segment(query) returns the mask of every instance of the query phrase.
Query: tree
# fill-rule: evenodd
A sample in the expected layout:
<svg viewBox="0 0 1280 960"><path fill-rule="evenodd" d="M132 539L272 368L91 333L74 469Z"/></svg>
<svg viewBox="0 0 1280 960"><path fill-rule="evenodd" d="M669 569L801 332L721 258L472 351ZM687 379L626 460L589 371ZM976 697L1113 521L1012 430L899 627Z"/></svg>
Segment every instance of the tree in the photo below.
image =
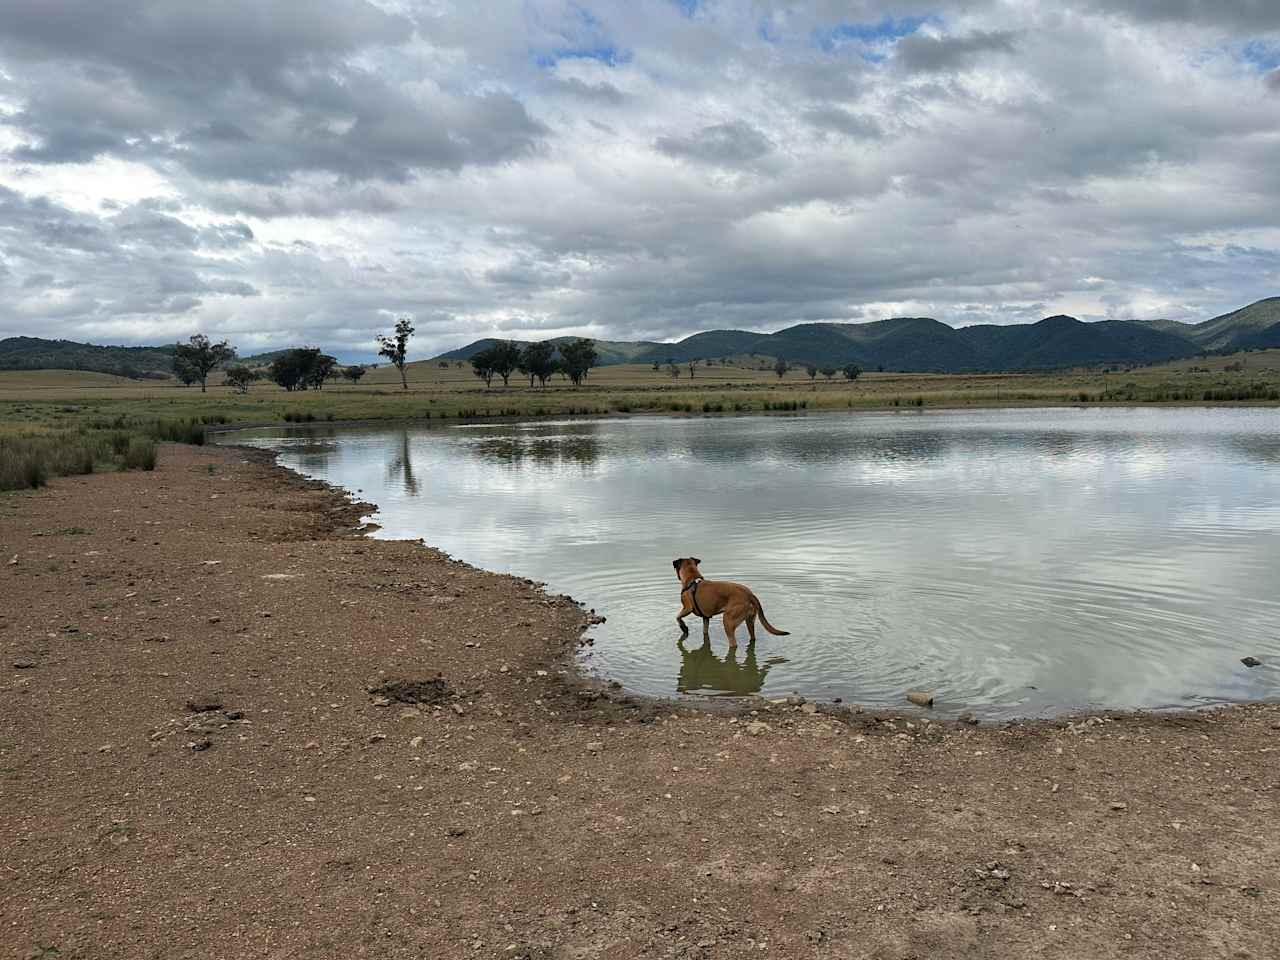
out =
<svg viewBox="0 0 1280 960"><path fill-rule="evenodd" d="M321 390L325 381L330 378L338 375L337 360L332 356L320 354L317 347L307 378L308 384L316 390Z"/></svg>
<svg viewBox="0 0 1280 960"><path fill-rule="evenodd" d="M307 389L313 382L316 368L321 357L319 348L294 348L284 352L275 358L268 369L268 375L271 380L290 392Z"/></svg>
<svg viewBox="0 0 1280 960"><path fill-rule="evenodd" d="M660 369L660 362L655 359L652 363L652 370L657 373Z"/></svg>
<svg viewBox="0 0 1280 960"><path fill-rule="evenodd" d="M353 385L358 383L367 371L365 367L361 365L350 365L342 369L341 374L344 378L352 382Z"/></svg>
<svg viewBox="0 0 1280 960"><path fill-rule="evenodd" d="M811 381L815 380L819 369L814 365L811 364L806 366L806 371Z"/></svg>
<svg viewBox="0 0 1280 960"><path fill-rule="evenodd" d="M537 342L529 344L523 351L521 362L531 378L536 378L544 390L547 382L555 371L556 367L554 345L549 342Z"/></svg>
<svg viewBox="0 0 1280 960"><path fill-rule="evenodd" d="M493 348L487 348L472 355L470 359L474 374L485 382L486 387L489 387L495 374Z"/></svg>
<svg viewBox="0 0 1280 960"><path fill-rule="evenodd" d="M691 379L693 379L695 375L695 370L699 360L695 358L688 361L689 373Z"/></svg>
<svg viewBox="0 0 1280 960"><path fill-rule="evenodd" d="M598 364L598 355L594 347L594 341L587 338L580 338L562 346L560 352L565 373L574 385L579 385L586 379L589 369Z"/></svg>
<svg viewBox="0 0 1280 960"><path fill-rule="evenodd" d="M504 386L509 386L509 378L521 363L522 353L518 344L511 341L500 341L490 348L492 371L502 378Z"/></svg>
<svg viewBox="0 0 1280 960"><path fill-rule="evenodd" d="M238 393L247 394L251 384L259 378L258 372L242 364L227 368L225 376L225 383L235 389Z"/></svg>
<svg viewBox="0 0 1280 960"><path fill-rule="evenodd" d="M173 367L175 375L186 387L198 381L198 377L195 371L186 361L175 352L173 359Z"/></svg>
<svg viewBox="0 0 1280 960"><path fill-rule="evenodd" d="M861 368L855 364L848 364L843 369L843 374L848 381L855 381L862 373Z"/></svg>
<svg viewBox="0 0 1280 960"><path fill-rule="evenodd" d="M782 358L778 358L775 363L773 368L775 373L779 379L782 379L788 371L789 367L786 361Z"/></svg>
<svg viewBox="0 0 1280 960"><path fill-rule="evenodd" d="M674 379L679 377L680 369L678 365L673 362L669 362L668 365L669 374Z"/></svg>
<svg viewBox="0 0 1280 960"><path fill-rule="evenodd" d="M397 367L401 376L403 389L407 390L407 381L405 373L405 367L407 360L407 344L409 339L415 331L409 317L399 317L396 323L393 337L379 335L377 339L380 346L379 355L385 357Z"/></svg>
<svg viewBox="0 0 1280 960"><path fill-rule="evenodd" d="M834 377L837 371L834 367L824 367L821 371L822 375L829 381Z"/></svg>
<svg viewBox="0 0 1280 960"><path fill-rule="evenodd" d="M214 344L203 334L191 335L188 344L175 344L174 360L175 370L181 377L180 364L192 377L191 382L200 382L202 392L206 392L208 373L218 366L231 361L235 356L235 350L225 341Z"/></svg>

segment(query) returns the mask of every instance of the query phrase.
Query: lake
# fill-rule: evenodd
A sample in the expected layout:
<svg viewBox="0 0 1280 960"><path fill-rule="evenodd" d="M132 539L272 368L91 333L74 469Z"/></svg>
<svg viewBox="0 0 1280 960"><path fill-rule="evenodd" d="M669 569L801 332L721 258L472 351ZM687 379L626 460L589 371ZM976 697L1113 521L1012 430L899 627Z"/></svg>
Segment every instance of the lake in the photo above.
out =
<svg viewBox="0 0 1280 960"><path fill-rule="evenodd" d="M1280 696L1280 411L1273 409L1091 408L888 414L603 419L509 424L281 427L222 435L221 441L273 448L284 466L346 488L378 506L379 538L418 538L476 566L544 581L609 618L591 631L584 666L637 692L665 696L790 695L901 709L906 689L932 690L940 716L969 710L986 717L1050 715L1082 708L1171 708ZM757 593L771 622L792 635L760 637L730 652L717 619L705 646L696 616L683 644L675 621L680 591L671 560L693 555L707 578L744 582ZM1247 655L1264 661L1252 670L1240 662Z"/></svg>

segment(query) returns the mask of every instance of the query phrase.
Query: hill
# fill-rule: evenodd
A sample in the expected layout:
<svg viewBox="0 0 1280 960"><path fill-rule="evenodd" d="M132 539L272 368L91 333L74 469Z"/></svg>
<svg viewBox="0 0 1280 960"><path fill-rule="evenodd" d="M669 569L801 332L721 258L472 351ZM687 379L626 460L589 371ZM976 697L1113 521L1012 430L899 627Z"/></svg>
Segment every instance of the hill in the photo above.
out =
<svg viewBox="0 0 1280 960"><path fill-rule="evenodd" d="M1201 349L1185 337L1136 322L1116 321L1085 323L1072 317L1056 316L1032 324L954 328L930 318L897 318L858 324L818 323L799 324L770 334L725 330L698 333L675 343L653 344L596 343L602 365L628 362L651 363L754 354L783 359L790 363L840 367L852 363L867 369L951 373L986 371L998 372L1051 369L1081 365L1142 364L1195 356ZM498 341L486 338L445 354L441 359L465 359Z"/></svg>
<svg viewBox="0 0 1280 960"><path fill-rule="evenodd" d="M1197 324L1182 324L1167 320L1139 321L1143 326L1177 334L1197 345L1202 351L1226 353L1255 347L1259 337L1265 338L1265 332L1280 322L1280 297L1271 297Z"/></svg>
<svg viewBox="0 0 1280 960"><path fill-rule="evenodd" d="M150 347L98 346L65 340L52 340L21 336L0 340L0 370L45 370L52 369L88 371L140 379L157 379L172 376L173 345Z"/></svg>

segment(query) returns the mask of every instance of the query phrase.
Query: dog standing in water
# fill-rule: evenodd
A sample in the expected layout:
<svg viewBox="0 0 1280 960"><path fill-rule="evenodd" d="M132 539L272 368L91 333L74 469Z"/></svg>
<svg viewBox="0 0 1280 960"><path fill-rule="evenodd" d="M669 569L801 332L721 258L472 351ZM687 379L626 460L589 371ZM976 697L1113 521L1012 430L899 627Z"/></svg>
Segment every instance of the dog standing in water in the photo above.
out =
<svg viewBox="0 0 1280 960"><path fill-rule="evenodd" d="M682 585L681 597L682 607L676 619L683 635L689 633L683 619L693 613L704 620L704 637L708 637L710 618L723 613L722 624L731 648L737 646L735 633L738 626L745 622L750 640L755 641L755 623L757 616L765 629L773 635L786 636L789 632L776 629L766 619L761 603L750 589L740 584L724 581L710 581L703 578L698 568L701 561L695 557L673 559L673 566Z"/></svg>

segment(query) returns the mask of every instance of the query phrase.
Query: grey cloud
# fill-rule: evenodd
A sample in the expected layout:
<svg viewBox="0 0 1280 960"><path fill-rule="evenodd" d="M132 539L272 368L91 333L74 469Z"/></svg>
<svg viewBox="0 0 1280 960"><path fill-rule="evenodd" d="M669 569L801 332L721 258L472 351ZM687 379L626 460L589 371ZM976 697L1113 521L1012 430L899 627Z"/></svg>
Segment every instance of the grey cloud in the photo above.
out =
<svg viewBox="0 0 1280 960"><path fill-rule="evenodd" d="M237 179L260 184L284 183L297 172L322 171L355 180L404 180L420 169L460 170L463 166L504 163L532 153L550 132L512 96L500 90L469 91L406 86L393 75L358 66L351 56L378 47L392 48L413 38L412 22L360 0L265 4L239 0L204 7L128 0L112 5L89 0L51 5L41 0L6 0L0 54L23 66L15 75L20 108L2 120L30 140L14 149L14 158L28 163L84 163L104 155L171 164L207 180Z"/></svg>
<svg viewBox="0 0 1280 960"><path fill-rule="evenodd" d="M1265 83L1268 88L1273 91L1280 92L1280 69L1275 69L1266 74L1265 79Z"/></svg>
<svg viewBox="0 0 1280 960"><path fill-rule="evenodd" d="M551 92L562 94L577 99L612 106L620 105L626 100L625 95L615 86L607 82L588 83L577 78L552 78L548 80L547 86Z"/></svg>
<svg viewBox="0 0 1280 960"><path fill-rule="evenodd" d="M1233 29L1263 31L1280 29L1280 6L1270 0L1086 0L1085 7L1101 13L1121 13L1138 20L1175 23L1184 22Z"/></svg>
<svg viewBox="0 0 1280 960"><path fill-rule="evenodd" d="M885 135L882 126L874 117L854 114L842 108L829 106L807 110L802 117L812 125L818 128L839 133L851 137L862 139L877 139Z"/></svg>
<svg viewBox="0 0 1280 960"><path fill-rule="evenodd" d="M895 61L910 72L941 72L955 70L967 66L984 53L1013 53L1016 34L1011 31L976 31L967 35L937 37L915 34L903 38L896 44Z"/></svg>
<svg viewBox="0 0 1280 960"><path fill-rule="evenodd" d="M704 127L688 135L665 135L657 138L654 145L657 150L671 157L725 167L745 167L772 151L772 142L756 128L742 121L733 121Z"/></svg>

